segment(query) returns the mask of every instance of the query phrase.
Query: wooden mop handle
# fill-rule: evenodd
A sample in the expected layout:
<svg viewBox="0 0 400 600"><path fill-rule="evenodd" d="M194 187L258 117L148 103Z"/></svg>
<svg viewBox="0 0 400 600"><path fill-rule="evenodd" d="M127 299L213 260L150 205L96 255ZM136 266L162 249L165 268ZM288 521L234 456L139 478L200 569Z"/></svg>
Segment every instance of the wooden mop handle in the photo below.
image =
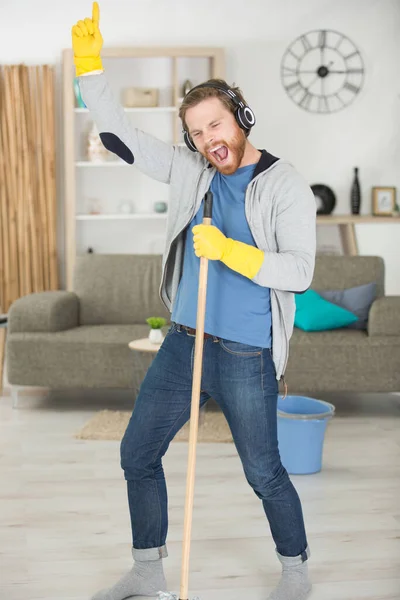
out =
<svg viewBox="0 0 400 600"><path fill-rule="evenodd" d="M181 576L180 595L180 600L188 600L189 560L192 523L194 494L196 459L196 450L198 431L202 369L206 299L208 266L208 259L200 256L200 264L197 313L195 347L191 403L187 477L184 523ZM210 225L212 217L212 192L207 192L204 199L203 224Z"/></svg>

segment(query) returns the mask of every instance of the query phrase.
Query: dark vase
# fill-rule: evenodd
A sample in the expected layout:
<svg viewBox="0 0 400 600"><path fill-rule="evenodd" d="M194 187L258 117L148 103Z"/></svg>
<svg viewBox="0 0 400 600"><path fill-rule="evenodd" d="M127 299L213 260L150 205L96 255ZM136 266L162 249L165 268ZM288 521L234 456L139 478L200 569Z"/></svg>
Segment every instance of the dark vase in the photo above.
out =
<svg viewBox="0 0 400 600"><path fill-rule="evenodd" d="M352 214L360 214L361 196L360 184L358 176L358 170L357 166L354 170L354 176L352 185L351 190L351 210Z"/></svg>

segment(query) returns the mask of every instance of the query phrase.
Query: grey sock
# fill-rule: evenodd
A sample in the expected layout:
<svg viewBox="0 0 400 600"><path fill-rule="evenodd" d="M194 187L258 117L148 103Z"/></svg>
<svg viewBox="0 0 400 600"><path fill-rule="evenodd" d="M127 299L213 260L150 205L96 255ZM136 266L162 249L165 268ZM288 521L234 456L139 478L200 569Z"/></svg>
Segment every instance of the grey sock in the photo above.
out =
<svg viewBox="0 0 400 600"><path fill-rule="evenodd" d="M278 557L282 564L282 575L279 584L271 594L268 600L306 600L310 594L312 586L308 574L308 561L303 562L301 557L286 557L282 556L277 553Z"/></svg>
<svg viewBox="0 0 400 600"><path fill-rule="evenodd" d="M134 565L131 570L116 583L113 587L99 592L93 596L91 600L124 600L133 596L144 596L157 597L158 591L166 591L166 582L163 570L162 559L146 561L135 561Z"/></svg>

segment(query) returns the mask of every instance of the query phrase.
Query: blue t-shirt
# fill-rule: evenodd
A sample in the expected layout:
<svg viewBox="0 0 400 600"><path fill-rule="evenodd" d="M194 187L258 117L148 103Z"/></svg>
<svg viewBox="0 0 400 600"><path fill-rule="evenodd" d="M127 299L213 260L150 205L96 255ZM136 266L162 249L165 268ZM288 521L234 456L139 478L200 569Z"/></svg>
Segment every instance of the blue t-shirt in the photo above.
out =
<svg viewBox="0 0 400 600"><path fill-rule="evenodd" d="M231 269L220 261L209 259L205 323L205 332L229 340L267 348L271 348L271 322L270 289L256 284L248 278ZM222 231L226 237L256 246L245 215L245 192L254 172L255 164L239 168L233 175L224 175L218 172L214 176L210 189L213 194L212 224ZM203 222L203 203L187 229L183 270L172 312L172 321L194 328L196 327L198 287L200 259L194 254L192 227Z"/></svg>

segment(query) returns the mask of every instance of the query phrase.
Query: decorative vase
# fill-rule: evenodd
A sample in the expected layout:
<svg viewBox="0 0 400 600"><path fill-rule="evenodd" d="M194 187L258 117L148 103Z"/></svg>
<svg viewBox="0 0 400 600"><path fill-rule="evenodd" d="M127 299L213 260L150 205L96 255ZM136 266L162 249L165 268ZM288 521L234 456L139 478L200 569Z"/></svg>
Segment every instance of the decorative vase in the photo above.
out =
<svg viewBox="0 0 400 600"><path fill-rule="evenodd" d="M80 108L87 108L87 107L82 98L81 95L79 84L79 78L75 76L73 84L76 101L77 107Z"/></svg>
<svg viewBox="0 0 400 600"><path fill-rule="evenodd" d="M102 204L99 198L89 198L87 201L87 210L88 214L94 215L98 215L102 213Z"/></svg>
<svg viewBox="0 0 400 600"><path fill-rule="evenodd" d="M121 200L121 201L118 206L118 209L119 213L124 214L130 214L134 212L133 209L134 209L132 201L128 199L124 200Z"/></svg>
<svg viewBox="0 0 400 600"><path fill-rule="evenodd" d="M87 136L87 157L90 162L104 162L109 158L110 154L104 146L98 133L95 123L93 123L91 127Z"/></svg>
<svg viewBox="0 0 400 600"><path fill-rule="evenodd" d="M351 210L352 214L356 215L360 213L361 197L361 193L359 180L358 175L358 169L356 166L354 169L354 174L353 183L351 189Z"/></svg>
<svg viewBox="0 0 400 600"><path fill-rule="evenodd" d="M336 196L331 188L324 184L315 184L311 186L311 188L314 194L316 201L317 215L327 215L332 213L335 207L336 203Z"/></svg>
<svg viewBox="0 0 400 600"><path fill-rule="evenodd" d="M157 329L151 328L149 332L149 341L154 344L161 344L164 338L163 334L161 329Z"/></svg>
<svg viewBox="0 0 400 600"><path fill-rule="evenodd" d="M186 79L182 87L182 91L183 97L187 95L187 94L193 87L193 86L192 82L188 79Z"/></svg>
<svg viewBox="0 0 400 600"><path fill-rule="evenodd" d="M155 202L154 207L154 211L158 213L165 213L167 210L167 203L165 202Z"/></svg>

